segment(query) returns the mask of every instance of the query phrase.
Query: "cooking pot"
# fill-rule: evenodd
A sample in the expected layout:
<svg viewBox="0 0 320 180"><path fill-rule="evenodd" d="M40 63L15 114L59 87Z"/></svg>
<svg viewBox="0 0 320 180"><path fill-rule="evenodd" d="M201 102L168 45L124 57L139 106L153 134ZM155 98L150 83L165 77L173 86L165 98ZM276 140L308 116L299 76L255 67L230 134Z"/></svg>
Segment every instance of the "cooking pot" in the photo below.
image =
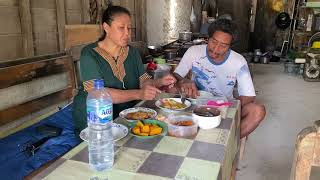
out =
<svg viewBox="0 0 320 180"><path fill-rule="evenodd" d="M165 58L168 59L173 59L177 57L177 55L178 49L166 49L165 51L164 49Z"/></svg>
<svg viewBox="0 0 320 180"><path fill-rule="evenodd" d="M161 50L162 52L162 48L159 46L149 45L151 46L148 46L149 53L151 54L155 54L160 52Z"/></svg>
<svg viewBox="0 0 320 180"><path fill-rule="evenodd" d="M266 56L261 56L260 59L260 63L263 64L269 64L269 58Z"/></svg>
<svg viewBox="0 0 320 180"><path fill-rule="evenodd" d="M181 31L183 32L179 32L179 40L184 42L189 41L191 41L192 36L192 32L188 31Z"/></svg>

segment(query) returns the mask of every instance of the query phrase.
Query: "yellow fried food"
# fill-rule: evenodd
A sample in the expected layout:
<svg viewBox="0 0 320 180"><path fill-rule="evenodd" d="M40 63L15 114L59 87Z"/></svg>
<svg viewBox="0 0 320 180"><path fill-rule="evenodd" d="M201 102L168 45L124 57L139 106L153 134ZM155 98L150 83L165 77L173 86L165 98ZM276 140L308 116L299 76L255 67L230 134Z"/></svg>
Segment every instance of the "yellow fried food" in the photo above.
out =
<svg viewBox="0 0 320 180"><path fill-rule="evenodd" d="M144 133L149 133L150 131L150 127L147 125L143 125L145 126L139 127L141 128L141 132Z"/></svg>
<svg viewBox="0 0 320 180"><path fill-rule="evenodd" d="M162 128L160 127L155 127L151 129L149 134L150 136L160 134L162 132Z"/></svg>
<svg viewBox="0 0 320 180"><path fill-rule="evenodd" d="M155 124L148 124L150 123L143 124L143 122L139 121L138 121L135 126L135 127L132 128L132 133L136 135L143 136L151 136L161 134L162 130L162 128Z"/></svg>
<svg viewBox="0 0 320 180"><path fill-rule="evenodd" d="M140 134L141 133L140 129L141 128L137 126L133 128L132 131L134 134Z"/></svg>
<svg viewBox="0 0 320 180"><path fill-rule="evenodd" d="M186 105L182 103L176 101L172 99L164 99L163 101L162 99L162 104L161 106L168 109L181 109L186 107Z"/></svg>

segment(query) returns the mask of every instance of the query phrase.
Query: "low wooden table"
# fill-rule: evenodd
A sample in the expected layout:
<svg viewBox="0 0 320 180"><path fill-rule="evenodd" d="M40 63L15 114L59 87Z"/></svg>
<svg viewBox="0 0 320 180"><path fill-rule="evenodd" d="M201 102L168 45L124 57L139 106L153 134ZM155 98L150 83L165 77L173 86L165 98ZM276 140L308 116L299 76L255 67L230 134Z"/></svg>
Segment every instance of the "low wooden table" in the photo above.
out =
<svg viewBox="0 0 320 180"><path fill-rule="evenodd" d="M240 140L240 115L239 111L240 107L240 101L235 100L232 107L228 107L226 118L223 119L219 127L208 130L199 129L197 136L193 139L187 139L168 136L161 136L156 138L143 140L129 135L115 143L115 162L112 170L108 172L98 173L94 173L90 168L88 162L88 154L87 143L83 142L65 155L60 158L40 173L33 177L33 179L89 179L95 177L107 178L110 180L117 179L137 179L141 180L172 179L192 179L196 180L201 179L219 179L228 180L231 178L232 166L238 159ZM154 106L154 101L143 101L137 105L156 109L161 115L168 115ZM126 124L125 120L118 118L114 121L118 123ZM193 107L187 109L187 113L192 111Z"/></svg>

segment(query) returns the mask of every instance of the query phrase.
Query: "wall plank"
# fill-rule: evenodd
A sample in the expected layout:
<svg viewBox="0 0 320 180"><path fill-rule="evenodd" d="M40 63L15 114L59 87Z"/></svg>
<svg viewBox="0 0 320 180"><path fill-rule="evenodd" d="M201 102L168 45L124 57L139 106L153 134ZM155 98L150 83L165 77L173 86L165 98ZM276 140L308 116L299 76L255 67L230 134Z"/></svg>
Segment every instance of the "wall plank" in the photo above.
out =
<svg viewBox="0 0 320 180"><path fill-rule="evenodd" d="M100 36L102 31L100 25L66 25L65 28L65 48L68 49L72 46L80 45L82 44L96 41Z"/></svg>
<svg viewBox="0 0 320 180"><path fill-rule="evenodd" d="M62 51L64 50L64 27L66 23L65 3L64 0L56 0L56 8L57 24L58 34L59 50Z"/></svg>
<svg viewBox="0 0 320 180"><path fill-rule="evenodd" d="M18 0L1 0L0 2L0 6L18 6Z"/></svg>
<svg viewBox="0 0 320 180"><path fill-rule="evenodd" d="M30 4L30 0L20 0L19 3L19 12L21 25L22 37L22 41L23 47L24 57L29 57L34 56L34 52L33 35L32 23L31 19Z"/></svg>
<svg viewBox="0 0 320 180"><path fill-rule="evenodd" d="M78 10L80 11L82 7L82 3L81 5L82 1L81 3L82 0L65 0L65 4L66 10Z"/></svg>
<svg viewBox="0 0 320 180"><path fill-rule="evenodd" d="M58 52L58 50L59 44L58 46L57 32L41 32L37 33L34 33L35 45L35 54L38 55L42 55L54 53Z"/></svg>
<svg viewBox="0 0 320 180"><path fill-rule="evenodd" d="M86 24L86 23L90 22L90 7L89 0L81 0L82 4L81 11L81 20L82 24Z"/></svg>
<svg viewBox="0 0 320 180"><path fill-rule="evenodd" d="M0 34L14 34L21 33L21 29L20 20L19 14L18 7L12 7L0 6L0 24L2 24L0 27Z"/></svg>
<svg viewBox="0 0 320 180"><path fill-rule="evenodd" d="M24 56L23 51L22 41L22 37L21 34L12 34L10 35L0 35L0 42L7 42L5 43L0 43L0 61L3 60L13 59L20 58Z"/></svg>
<svg viewBox="0 0 320 180"><path fill-rule="evenodd" d="M66 24L70 25L73 24L81 24L82 17L81 16L81 11L77 10L67 10L66 13Z"/></svg>
<svg viewBox="0 0 320 180"><path fill-rule="evenodd" d="M57 24L56 13L56 9L35 8L34 8L32 8L31 11L32 17L32 21L34 32L34 33L43 32L50 32L57 31Z"/></svg>
<svg viewBox="0 0 320 180"><path fill-rule="evenodd" d="M31 8L39 8L52 9L56 9L56 7L55 0L30 0L31 4Z"/></svg>

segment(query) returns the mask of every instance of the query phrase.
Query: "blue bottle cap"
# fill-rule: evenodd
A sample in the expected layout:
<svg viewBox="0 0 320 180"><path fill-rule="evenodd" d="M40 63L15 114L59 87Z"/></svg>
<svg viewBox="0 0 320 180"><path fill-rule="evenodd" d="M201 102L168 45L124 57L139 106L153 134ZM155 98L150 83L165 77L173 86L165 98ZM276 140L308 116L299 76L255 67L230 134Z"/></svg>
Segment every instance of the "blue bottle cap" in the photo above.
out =
<svg viewBox="0 0 320 180"><path fill-rule="evenodd" d="M95 79L94 82L94 88L97 89L104 87L104 83L103 79Z"/></svg>

